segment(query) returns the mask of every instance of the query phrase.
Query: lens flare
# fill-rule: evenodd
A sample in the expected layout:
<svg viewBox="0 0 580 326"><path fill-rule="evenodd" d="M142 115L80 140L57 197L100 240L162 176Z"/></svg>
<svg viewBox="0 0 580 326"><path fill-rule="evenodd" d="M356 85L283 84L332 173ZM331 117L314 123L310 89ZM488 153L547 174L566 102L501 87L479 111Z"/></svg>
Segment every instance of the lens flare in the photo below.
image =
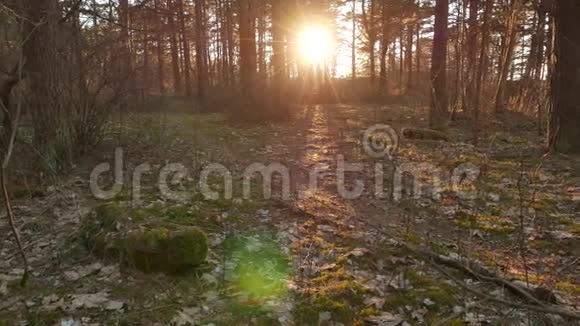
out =
<svg viewBox="0 0 580 326"><path fill-rule="evenodd" d="M324 62L324 61L332 56L334 46L333 43L333 38L331 34L327 29L320 27L308 27L301 31L298 36L298 49L301 57L304 62L312 64L319 64Z"/></svg>

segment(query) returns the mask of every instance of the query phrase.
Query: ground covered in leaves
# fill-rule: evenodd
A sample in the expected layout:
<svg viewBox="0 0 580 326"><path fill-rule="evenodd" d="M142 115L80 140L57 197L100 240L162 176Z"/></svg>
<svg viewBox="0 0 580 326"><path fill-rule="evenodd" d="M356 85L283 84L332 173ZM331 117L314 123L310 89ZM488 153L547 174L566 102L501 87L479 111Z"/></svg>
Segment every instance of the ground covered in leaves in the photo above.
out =
<svg viewBox="0 0 580 326"><path fill-rule="evenodd" d="M567 188L580 184L580 159L553 154L545 155L536 131L524 117L501 118L487 127L479 146L472 146L466 122L459 119L443 132L446 139L405 139L405 127L426 127L425 110L402 106L320 105L299 107L290 124L234 125L220 114L137 114L112 124L106 142L75 170L74 175L45 188L19 184L12 186L16 217L33 273L25 287L18 286L23 270L13 241L9 235L0 241L0 324L55 325L145 324L150 325L488 325L572 325L574 321L552 314L540 313L517 306L526 302L489 280L478 279L456 270L434 266L408 247L425 248L444 257L472 261L537 291L542 302L576 312L580 307L578 240L580 236L580 205L572 200ZM209 248L205 262L184 272L172 273L144 270L122 254L100 254L86 241L87 222L103 204L116 209L114 215L141 230L179 230L194 228L205 231ZM123 148L124 188L109 201L96 200L89 191L89 174L97 163L112 162L116 146ZM283 179L274 176L272 199L264 195L259 178L246 178L242 171L252 163L275 163L288 167L290 174L290 198L282 198ZM363 148L364 131L377 124L391 125L400 135L399 145L390 157L373 157ZM212 174L207 181L222 196L210 201L197 191L201 170L210 163L220 163L232 173L233 199L223 199L223 180ZM347 190L355 189L359 181L365 186L360 196L349 200L340 195L336 172L341 162L362 163L362 170L347 173L344 183ZM180 195L169 200L159 189L159 180L167 164L183 164L188 173L180 177L168 176L166 185ZM131 188L135 169L149 163L138 193ZM424 194L413 188L401 167L412 167L412 175L426 185ZM478 172L478 179L462 182L470 174L460 173L453 184L453 170L467 166ZM309 186L309 173L319 170L316 190ZM512 305L501 304L479 293L516 303ZM250 198L243 198L244 182L251 184ZM4 219L0 220L0 234L10 234ZM124 234L122 226L112 223L115 235ZM384 194L376 195L377 180L381 180ZM435 197L432 184L439 184L441 191ZM382 166L382 176L377 178L376 165Z"/></svg>

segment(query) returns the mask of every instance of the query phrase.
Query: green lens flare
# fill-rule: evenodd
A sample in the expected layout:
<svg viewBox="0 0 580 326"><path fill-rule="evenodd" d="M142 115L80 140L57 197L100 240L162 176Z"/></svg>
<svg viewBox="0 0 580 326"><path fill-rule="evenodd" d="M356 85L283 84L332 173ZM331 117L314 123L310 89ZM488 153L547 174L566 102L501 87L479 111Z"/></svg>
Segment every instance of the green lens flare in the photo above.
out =
<svg viewBox="0 0 580 326"><path fill-rule="evenodd" d="M234 287L247 299L262 301L268 299L278 299L284 296L287 291L287 282L289 275L288 257L284 253L276 242L271 238L263 236L254 235L246 237L237 237L229 243L228 248L231 254L229 256L233 263L229 279Z"/></svg>

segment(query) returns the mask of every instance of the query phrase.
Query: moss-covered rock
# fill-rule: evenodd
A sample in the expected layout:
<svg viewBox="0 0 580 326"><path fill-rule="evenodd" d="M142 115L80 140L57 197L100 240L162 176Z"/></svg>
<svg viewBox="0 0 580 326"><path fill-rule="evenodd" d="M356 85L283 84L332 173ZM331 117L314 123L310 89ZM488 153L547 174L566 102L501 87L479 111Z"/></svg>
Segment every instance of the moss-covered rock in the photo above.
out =
<svg viewBox="0 0 580 326"><path fill-rule="evenodd" d="M446 133L439 131L430 129L410 128L404 128L401 133L406 139L417 140L445 141L446 142L450 141L449 137Z"/></svg>
<svg viewBox="0 0 580 326"><path fill-rule="evenodd" d="M208 240L206 234L202 231L196 228L192 228L176 230L172 230L162 227L148 230L142 230L129 233L126 239L124 250L128 259L128 263L141 270L148 272L157 272L176 273L183 272L196 267L204 263L207 257L208 249Z"/></svg>
<svg viewBox="0 0 580 326"><path fill-rule="evenodd" d="M104 259L117 259L126 266L133 267L146 272L181 273L201 265L206 260L208 251L208 240L206 234L201 230L195 227L183 227L170 224L165 225L162 220L133 219L133 212L116 203L108 203L97 207L83 221L81 229L81 235L88 249L96 255Z"/></svg>

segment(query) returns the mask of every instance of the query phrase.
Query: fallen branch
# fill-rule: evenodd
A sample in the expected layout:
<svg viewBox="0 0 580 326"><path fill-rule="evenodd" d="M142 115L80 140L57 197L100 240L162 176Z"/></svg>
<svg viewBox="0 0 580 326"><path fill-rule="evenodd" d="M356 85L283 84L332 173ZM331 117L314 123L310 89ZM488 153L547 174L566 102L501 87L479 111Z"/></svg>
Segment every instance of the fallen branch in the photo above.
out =
<svg viewBox="0 0 580 326"><path fill-rule="evenodd" d="M563 317L580 320L580 313L544 304L528 291L509 281L496 276L491 272L480 266L474 267L469 267L455 259L444 257L423 248L417 248L401 241L396 242L419 258L431 265L434 269L448 278L462 288L481 298L517 308L530 310L543 313L559 315ZM497 284L508 287L513 293L526 300L535 304L524 304L506 300L479 291L469 286L464 282L458 279L441 267L442 265L456 269L480 279L488 281L492 281ZM388 233L382 229L369 223L366 221L362 222L371 227L384 236L395 240L394 235Z"/></svg>

